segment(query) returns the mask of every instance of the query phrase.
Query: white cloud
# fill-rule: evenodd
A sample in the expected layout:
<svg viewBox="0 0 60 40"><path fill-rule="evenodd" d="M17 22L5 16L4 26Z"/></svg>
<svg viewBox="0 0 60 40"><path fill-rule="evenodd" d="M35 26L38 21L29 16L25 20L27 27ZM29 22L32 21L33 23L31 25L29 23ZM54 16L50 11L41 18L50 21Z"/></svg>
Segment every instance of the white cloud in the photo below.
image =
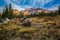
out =
<svg viewBox="0 0 60 40"><path fill-rule="evenodd" d="M34 7L36 4L37 1L40 5L40 7L42 7L46 4L54 0L28 0L30 1L34 1L32 4L34 5L30 7ZM7 0L9 1L5 0L7 3L8 4L13 2L10 1L13 1L19 4L19 3L23 1L23 5L27 0ZM29 7L29 6L28 5L28 7Z"/></svg>
<svg viewBox="0 0 60 40"><path fill-rule="evenodd" d="M10 0L12 1L19 4L22 0Z"/></svg>
<svg viewBox="0 0 60 40"><path fill-rule="evenodd" d="M42 7L46 4L52 1L53 0L41 0L40 3L41 1L41 5Z"/></svg>
<svg viewBox="0 0 60 40"><path fill-rule="evenodd" d="M32 6L29 6L25 5L24 8L32 8Z"/></svg>
<svg viewBox="0 0 60 40"><path fill-rule="evenodd" d="M14 1L19 4L22 0L5 0L7 4L11 3L14 10L15 9L16 9L20 11L21 10L25 10L26 8L30 8L35 6L36 4L36 2L38 2L41 8L42 7L43 9L43 6L50 2L54 1L52 0L30 0L28 1L33 1L32 5L33 3L33 6L26 6L28 5L21 6L16 4L10 1ZM53 10L57 9L57 6L53 6L55 5L52 6L47 9L49 10ZM26 1L27 0L25 0L24 1L23 5ZM38 4L37 3L37 5L38 5Z"/></svg>
<svg viewBox="0 0 60 40"><path fill-rule="evenodd" d="M13 10L14 9L16 9L20 11L23 10L25 10L25 8L23 8L18 5L12 3Z"/></svg>
<svg viewBox="0 0 60 40"><path fill-rule="evenodd" d="M51 11L55 10L58 10L58 7L50 7L52 8L48 8L48 10L53 10Z"/></svg>
<svg viewBox="0 0 60 40"><path fill-rule="evenodd" d="M11 4L11 0L3 0L9 5L10 2Z"/></svg>
<svg viewBox="0 0 60 40"><path fill-rule="evenodd" d="M33 5L34 7L35 5L37 0L34 0Z"/></svg>
<svg viewBox="0 0 60 40"><path fill-rule="evenodd" d="M7 0L9 1L5 0L8 5L9 5L10 2L12 4L12 8L15 9L20 10L18 11L25 10L25 8L23 8L16 4L12 2L10 1L12 0ZM14 0L17 1L19 0Z"/></svg>
<svg viewBox="0 0 60 40"><path fill-rule="evenodd" d="M40 7L42 7L46 4L54 0L34 0L34 3L33 4L34 6L37 1L40 5Z"/></svg>
<svg viewBox="0 0 60 40"><path fill-rule="evenodd" d="M37 2L41 2L41 4L45 4L51 1L54 1L52 0L37 0Z"/></svg>
<svg viewBox="0 0 60 40"><path fill-rule="evenodd" d="M52 6L47 9L49 10L58 10L58 7L60 4L55 4L57 5L52 5Z"/></svg>
<svg viewBox="0 0 60 40"><path fill-rule="evenodd" d="M23 6L18 5L12 2L11 2L11 0L9 0L7 1L7 0L5 0L8 5L10 3L12 4L13 9L17 9L17 10L21 11L21 10L24 10L28 8L31 8L32 6L27 6L26 4L25 6L22 7ZM19 1L19 0L13 0L19 3L18 1ZM22 1L20 0L20 1Z"/></svg>
<svg viewBox="0 0 60 40"><path fill-rule="evenodd" d="M2 12L4 7L0 7L0 12Z"/></svg>

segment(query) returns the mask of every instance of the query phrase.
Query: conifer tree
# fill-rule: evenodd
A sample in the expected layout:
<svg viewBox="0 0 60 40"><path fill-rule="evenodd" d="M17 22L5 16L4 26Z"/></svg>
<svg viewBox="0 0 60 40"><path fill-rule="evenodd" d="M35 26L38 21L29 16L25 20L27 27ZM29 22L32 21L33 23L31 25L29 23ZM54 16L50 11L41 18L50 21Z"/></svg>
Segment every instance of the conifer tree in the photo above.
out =
<svg viewBox="0 0 60 40"><path fill-rule="evenodd" d="M3 18L4 18L8 17L8 9L7 4L5 9L3 9L2 19Z"/></svg>
<svg viewBox="0 0 60 40"><path fill-rule="evenodd" d="M59 5L58 12L60 15L60 7Z"/></svg>
<svg viewBox="0 0 60 40"><path fill-rule="evenodd" d="M13 14L12 5L10 3L9 8L9 10L8 15L10 19L13 18Z"/></svg>
<svg viewBox="0 0 60 40"><path fill-rule="evenodd" d="M3 8L3 11L2 18L5 18L5 12Z"/></svg>

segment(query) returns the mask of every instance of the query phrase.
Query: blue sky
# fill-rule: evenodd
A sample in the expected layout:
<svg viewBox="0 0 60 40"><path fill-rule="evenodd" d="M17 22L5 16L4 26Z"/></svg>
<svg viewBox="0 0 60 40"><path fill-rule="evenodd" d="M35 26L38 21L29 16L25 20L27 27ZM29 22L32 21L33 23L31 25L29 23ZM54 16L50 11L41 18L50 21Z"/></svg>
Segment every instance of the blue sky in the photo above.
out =
<svg viewBox="0 0 60 40"><path fill-rule="evenodd" d="M57 10L59 5L60 5L60 0L0 0L0 10L1 10L7 5L5 4L9 5L10 2L12 4L12 8L15 9L20 10L24 10L30 8L43 8L49 10Z"/></svg>

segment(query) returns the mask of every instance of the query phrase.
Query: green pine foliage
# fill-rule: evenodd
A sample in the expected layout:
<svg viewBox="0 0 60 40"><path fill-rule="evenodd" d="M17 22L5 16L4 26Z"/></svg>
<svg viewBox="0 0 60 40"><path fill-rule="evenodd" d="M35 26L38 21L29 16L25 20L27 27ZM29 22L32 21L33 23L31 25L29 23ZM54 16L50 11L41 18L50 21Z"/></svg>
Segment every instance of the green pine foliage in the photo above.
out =
<svg viewBox="0 0 60 40"><path fill-rule="evenodd" d="M3 8L3 13L2 17L4 18L8 17L8 9L7 4L5 10Z"/></svg>
<svg viewBox="0 0 60 40"><path fill-rule="evenodd" d="M58 12L60 15L60 7L59 5Z"/></svg>
<svg viewBox="0 0 60 40"><path fill-rule="evenodd" d="M3 13L2 17L5 18L9 18L9 19L13 18L13 14L12 5L10 3L9 8L7 5L5 9L5 11L3 8Z"/></svg>
<svg viewBox="0 0 60 40"><path fill-rule="evenodd" d="M10 19L13 18L13 14L12 5L10 3L9 8L9 17Z"/></svg>

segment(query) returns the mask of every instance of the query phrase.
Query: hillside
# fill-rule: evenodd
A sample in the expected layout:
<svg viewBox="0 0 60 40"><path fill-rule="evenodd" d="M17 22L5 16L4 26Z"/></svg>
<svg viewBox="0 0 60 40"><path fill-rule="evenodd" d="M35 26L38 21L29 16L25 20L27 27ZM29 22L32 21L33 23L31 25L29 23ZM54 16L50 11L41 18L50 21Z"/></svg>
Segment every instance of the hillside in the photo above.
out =
<svg viewBox="0 0 60 40"><path fill-rule="evenodd" d="M53 12L54 13L58 11L56 10L52 11L40 8L31 8L27 9L22 11L22 12L24 16L34 14L44 13L42 12L46 13L50 13ZM14 11L13 9L13 13L17 15L19 15L21 11L19 11L15 9Z"/></svg>
<svg viewBox="0 0 60 40"><path fill-rule="evenodd" d="M60 15L57 15L53 17L52 16L37 18L39 17L30 18L26 18L33 21L31 21L32 25L30 26L21 26L23 25L20 25L24 23L20 20L22 19L11 19L11 21L7 23L5 23L1 25L0 26L0 39L5 40L60 40Z"/></svg>
<svg viewBox="0 0 60 40"><path fill-rule="evenodd" d="M14 11L13 9L13 13L17 15L21 14L20 13L20 11L19 11L15 9Z"/></svg>

